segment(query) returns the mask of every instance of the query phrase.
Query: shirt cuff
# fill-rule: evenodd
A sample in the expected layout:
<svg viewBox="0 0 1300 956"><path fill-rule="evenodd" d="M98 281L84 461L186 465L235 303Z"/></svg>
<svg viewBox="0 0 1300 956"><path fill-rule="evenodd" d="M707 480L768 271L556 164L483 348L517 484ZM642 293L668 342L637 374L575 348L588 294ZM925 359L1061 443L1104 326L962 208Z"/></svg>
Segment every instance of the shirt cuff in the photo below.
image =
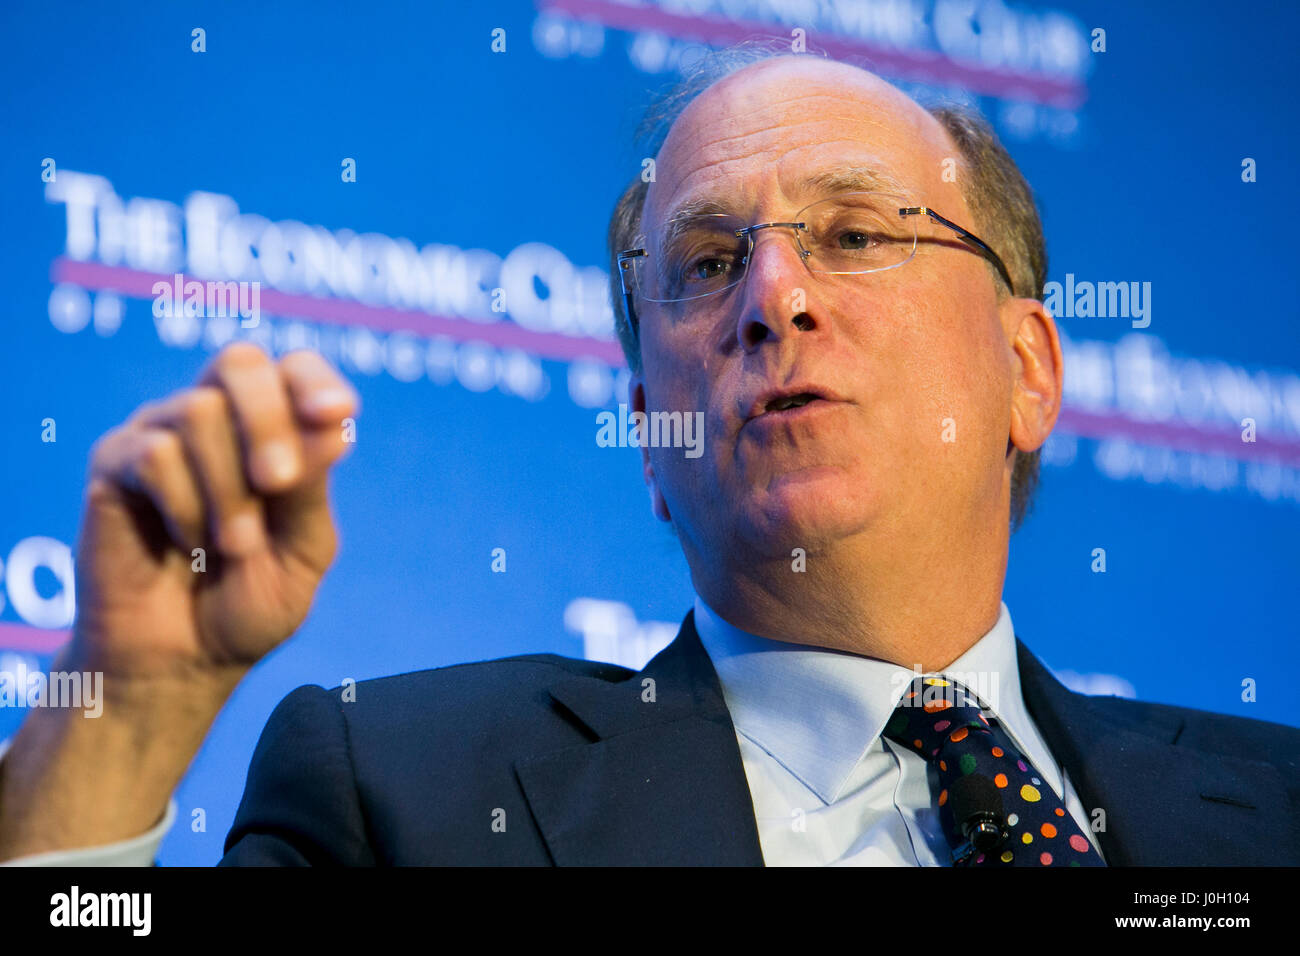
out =
<svg viewBox="0 0 1300 956"><path fill-rule="evenodd" d="M0 866L83 867L103 866L114 867L152 866L159 847L177 816L178 808L175 798L169 798L168 806L161 821L145 833L127 840L95 847L60 850L26 856L0 862ZM9 745L9 740L0 741L0 761Z"/></svg>

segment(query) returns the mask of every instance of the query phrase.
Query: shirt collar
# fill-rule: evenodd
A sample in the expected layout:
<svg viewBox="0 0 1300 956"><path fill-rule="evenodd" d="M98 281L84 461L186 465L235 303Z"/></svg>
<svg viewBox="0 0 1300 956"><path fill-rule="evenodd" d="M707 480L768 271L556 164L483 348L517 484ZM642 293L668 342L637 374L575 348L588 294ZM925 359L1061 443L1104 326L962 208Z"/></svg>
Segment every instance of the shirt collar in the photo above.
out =
<svg viewBox="0 0 1300 956"><path fill-rule="evenodd" d="M828 804L837 800L853 769L876 741L916 673L892 663L848 652L772 640L742 631L719 617L697 594L695 602L695 622L698 635L717 672L723 695L736 729L758 745ZM1007 605L1001 602L999 617L992 629L940 673L974 691L1023 751L1026 738L1033 738L1028 754L1037 763L1040 744L1028 720L1021 694L1013 625Z"/></svg>

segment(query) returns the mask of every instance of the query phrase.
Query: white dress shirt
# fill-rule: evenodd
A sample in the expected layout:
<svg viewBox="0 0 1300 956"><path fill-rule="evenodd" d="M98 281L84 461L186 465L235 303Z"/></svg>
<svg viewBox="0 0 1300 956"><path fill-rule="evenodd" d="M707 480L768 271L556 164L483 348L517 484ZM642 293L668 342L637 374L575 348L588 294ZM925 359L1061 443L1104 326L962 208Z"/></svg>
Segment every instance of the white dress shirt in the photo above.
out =
<svg viewBox="0 0 1300 956"><path fill-rule="evenodd" d="M856 654L771 640L740 631L719 617L697 595L695 605L695 626L713 663L735 728L754 808L762 853L767 866L950 866L950 851L933 802L925 758L880 736L916 674L897 665ZM1021 693L1013 624L1004 603L995 626L939 675L954 677L978 695L1058 797L1100 854L1087 816L1064 771L1052 757L1025 707Z"/></svg>
<svg viewBox="0 0 1300 956"><path fill-rule="evenodd" d="M914 674L890 663L844 652L770 640L743 632L719 618L697 595L695 603L695 627L716 670L735 729L756 817L762 855L767 866L948 866L949 851L931 795L925 759L880 736ZM1082 806L1065 773L1053 759L1023 704L1011 617L1004 603L995 627L941 673L961 679L981 674L981 686L966 685L983 699L1015 743L1038 770L1100 853ZM0 866L149 866L178 812L174 798L157 826L135 838L99 847L51 852L14 859ZM0 759L8 742L0 742Z"/></svg>

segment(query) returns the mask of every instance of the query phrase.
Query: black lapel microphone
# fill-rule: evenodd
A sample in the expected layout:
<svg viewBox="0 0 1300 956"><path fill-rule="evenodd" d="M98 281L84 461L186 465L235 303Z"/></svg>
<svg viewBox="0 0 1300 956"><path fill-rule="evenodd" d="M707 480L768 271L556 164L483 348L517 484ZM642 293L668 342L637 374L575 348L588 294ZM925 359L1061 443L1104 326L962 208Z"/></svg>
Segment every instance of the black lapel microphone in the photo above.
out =
<svg viewBox="0 0 1300 956"><path fill-rule="evenodd" d="M948 787L948 802L958 832L968 843L954 851L954 859L961 859L975 852L989 854L1001 846L1009 835L999 790L989 778L976 774L970 774L958 778Z"/></svg>

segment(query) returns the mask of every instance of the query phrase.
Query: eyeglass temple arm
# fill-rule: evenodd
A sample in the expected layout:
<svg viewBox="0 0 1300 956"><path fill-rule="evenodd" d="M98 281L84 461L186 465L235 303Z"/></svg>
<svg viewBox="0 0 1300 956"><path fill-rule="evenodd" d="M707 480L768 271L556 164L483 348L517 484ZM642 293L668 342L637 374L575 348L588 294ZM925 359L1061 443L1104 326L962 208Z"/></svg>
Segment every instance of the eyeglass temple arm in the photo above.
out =
<svg viewBox="0 0 1300 956"><path fill-rule="evenodd" d="M973 247L994 264L1009 290L1015 295L1015 288L1005 264L993 249L977 236L947 219L928 207L906 207L899 210L900 216L925 214L934 220L957 233L959 237Z"/></svg>
<svg viewBox="0 0 1300 956"><path fill-rule="evenodd" d="M633 293L629 287L627 279L627 273L631 268L631 260L647 254L645 249L634 249L620 252L617 257L622 294L628 321L634 336L634 340L639 341L639 324L633 303Z"/></svg>

